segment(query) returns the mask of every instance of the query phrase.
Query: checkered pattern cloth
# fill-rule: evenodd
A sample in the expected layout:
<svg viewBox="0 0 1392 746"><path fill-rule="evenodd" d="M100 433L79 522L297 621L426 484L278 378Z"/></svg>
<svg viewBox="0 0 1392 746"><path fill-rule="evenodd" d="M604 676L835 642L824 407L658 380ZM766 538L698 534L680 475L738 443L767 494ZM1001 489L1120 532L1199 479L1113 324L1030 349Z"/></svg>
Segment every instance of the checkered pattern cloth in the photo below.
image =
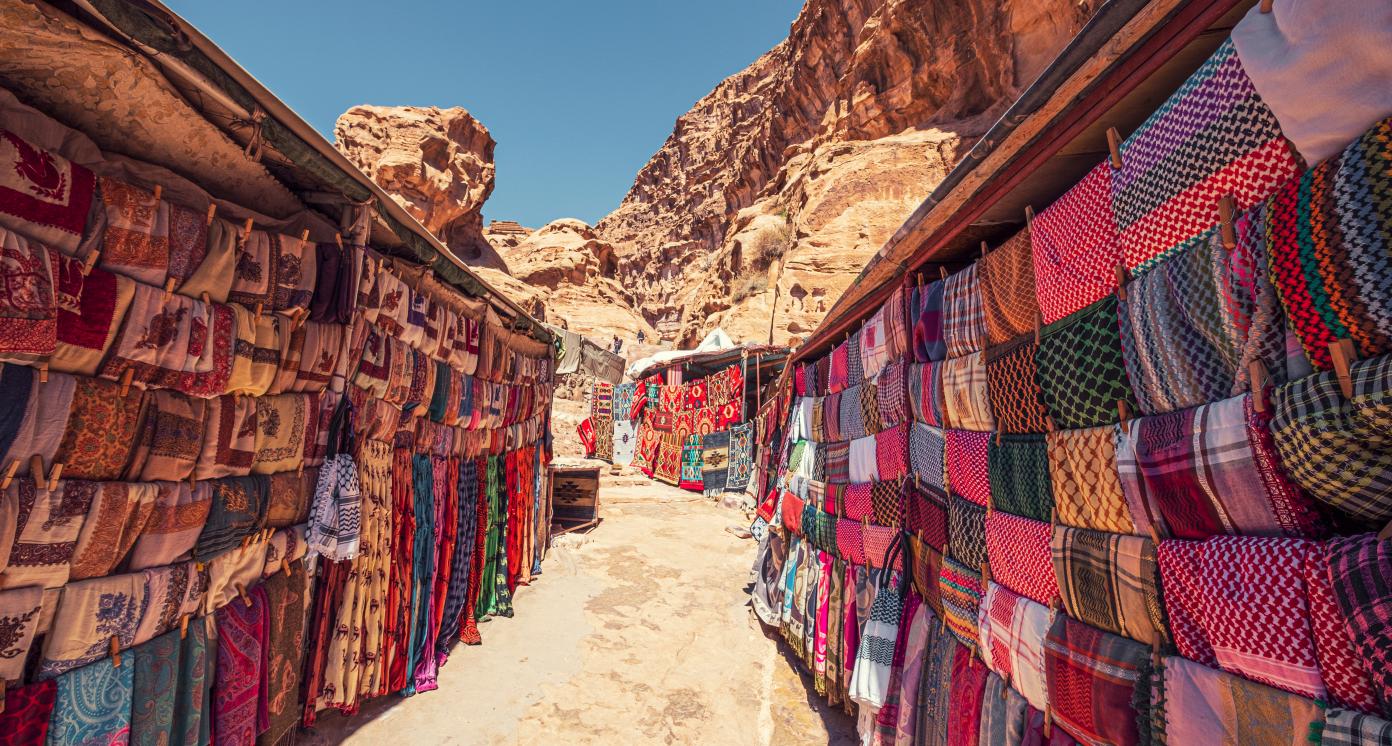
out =
<svg viewBox="0 0 1392 746"><path fill-rule="evenodd" d="M1044 522L1050 521L1053 513L1053 498L1049 474L1046 438L1039 434L998 434L988 440L988 467L990 487L994 509Z"/></svg>
<svg viewBox="0 0 1392 746"><path fill-rule="evenodd" d="M1051 531L1049 523L1032 520L993 510L987 515L985 528L987 552L993 579L1005 585L1010 589L1042 604L1049 604L1058 594L1051 553Z"/></svg>
<svg viewBox="0 0 1392 746"><path fill-rule="evenodd" d="M987 329L985 312L978 286L977 264L973 264L946 278L943 293L943 330L948 358L954 358L980 351L986 346Z"/></svg>
<svg viewBox="0 0 1392 746"><path fill-rule="evenodd" d="M865 380L861 339L861 332L858 330L851 334L846 343L846 350L848 370L846 382L847 388L858 386Z"/></svg>
<svg viewBox="0 0 1392 746"><path fill-rule="evenodd" d="M1043 330L1036 358L1038 379L1044 401L1058 429L1082 428L1118 422L1118 401L1125 401L1132 412L1135 406L1121 351L1117 314L1117 298L1110 295L1065 319L1048 325Z"/></svg>
<svg viewBox="0 0 1392 746"><path fill-rule="evenodd" d="M1392 718L1392 543L1378 540L1373 533L1334 539L1327 544L1331 580L1336 597L1359 657L1365 662L1378 703L1378 714L1385 718Z"/></svg>
<svg viewBox="0 0 1392 746"><path fill-rule="evenodd" d="M983 353L975 352L963 357L951 358L940 363L942 370L942 384L945 426L966 430L987 431L995 430L995 422L991 411L985 362Z"/></svg>
<svg viewBox="0 0 1392 746"><path fill-rule="evenodd" d="M886 428L893 427L910 419L910 408L907 375L910 366L901 359L896 359L883 368L875 383L879 422Z"/></svg>
<svg viewBox="0 0 1392 746"><path fill-rule="evenodd" d="M1054 694L1050 700L1051 712L1057 725L1084 743L1110 744L1129 746L1140 743L1136 712L1132 704L1138 682L1151 674L1150 650L1146 646L1096 629L1060 614L1054 621L1044 643L1044 662L1049 691Z"/></svg>
<svg viewBox="0 0 1392 746"><path fill-rule="evenodd" d="M988 440L992 437L990 433L955 430L945 430L946 473L950 492L966 499L984 508L990 504L991 495L990 488Z"/></svg>
<svg viewBox="0 0 1392 746"><path fill-rule="evenodd" d="M989 406L997 429L1003 432L1028 433L1041 433L1047 430L1047 413L1038 381L1036 359L1037 349L1032 332L1009 342L988 348L984 354Z"/></svg>
<svg viewBox="0 0 1392 746"><path fill-rule="evenodd" d="M991 345L1003 344L1023 334L1032 334L1039 314L1034 273L1032 250L1028 231L1021 231L978 260L979 287L987 333L987 343Z"/></svg>
<svg viewBox="0 0 1392 746"><path fill-rule="evenodd" d="M1299 169L1273 113L1263 102L1247 76L1230 41L1226 42L1120 146L1123 166L1111 176L1112 204L1124 260L1129 268L1141 268L1219 222L1218 200L1226 195L1234 195L1239 208L1244 210L1265 198Z"/></svg>
<svg viewBox="0 0 1392 746"><path fill-rule="evenodd" d="M979 611L980 654L989 668L1024 696L1031 706L1043 710L1049 701L1044 661L1044 645L1051 623L1051 613L1048 607L1016 594L1001 584L992 582L988 586Z"/></svg>
<svg viewBox="0 0 1392 746"><path fill-rule="evenodd" d="M1133 534L1136 530L1117 471L1115 443L1117 436L1117 425L1075 430L1065 430L1048 433L1046 439L1057 522L1064 525L1122 534Z"/></svg>
<svg viewBox="0 0 1392 746"><path fill-rule="evenodd" d="M838 407L839 411L838 424L838 433L843 440L851 440L865 436L868 432L864 418L860 386L855 386L842 392L839 397Z"/></svg>
<svg viewBox="0 0 1392 746"><path fill-rule="evenodd" d="M1032 220L1030 233L1038 300L1044 323L1053 323L1087 307L1112 292L1116 284L1115 269L1121 261L1118 233L1112 211L1111 188L1112 170L1109 162L1097 165L1076 185Z"/></svg>
<svg viewBox="0 0 1392 746"><path fill-rule="evenodd" d="M1325 715L1325 723L1321 735L1321 746L1392 746L1392 723L1377 717L1350 710L1334 708L1327 711Z"/></svg>
<svg viewBox="0 0 1392 746"><path fill-rule="evenodd" d="M987 560L987 546L985 538L986 509L953 495L948 502L948 556L969 567L980 568Z"/></svg>
<svg viewBox="0 0 1392 746"><path fill-rule="evenodd" d="M922 489L930 491L936 495L945 496L947 492L945 465L945 435L941 429L915 422L909 428L909 451L910 463L915 482Z"/></svg>

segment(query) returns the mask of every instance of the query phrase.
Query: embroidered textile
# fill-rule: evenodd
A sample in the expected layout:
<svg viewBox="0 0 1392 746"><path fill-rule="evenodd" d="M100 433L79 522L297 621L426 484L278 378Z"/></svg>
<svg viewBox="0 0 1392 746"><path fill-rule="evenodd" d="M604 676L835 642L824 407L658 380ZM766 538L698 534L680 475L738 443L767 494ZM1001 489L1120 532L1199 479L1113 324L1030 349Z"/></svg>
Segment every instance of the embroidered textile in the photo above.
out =
<svg viewBox="0 0 1392 746"><path fill-rule="evenodd" d="M281 361L281 325L279 317L267 313L257 318L252 311L238 305L230 305L234 314L236 330L232 363L226 393L260 396L267 392L276 379ZM368 332L362 347L355 383L381 396L385 388L386 368L390 366L390 344L373 329Z"/></svg>
<svg viewBox="0 0 1392 746"><path fill-rule="evenodd" d="M103 746L126 743L129 739L132 713L131 709L135 666L128 663L118 667L107 658L64 674L57 679L55 700L49 725L47 743L83 746Z"/></svg>
<svg viewBox="0 0 1392 746"><path fill-rule="evenodd" d="M16 233L0 229L0 359L15 361L32 361L50 356L56 348L59 307L56 296L59 255L37 242L31 242Z"/></svg>
<svg viewBox="0 0 1392 746"><path fill-rule="evenodd" d="M95 201L96 179L91 171L52 152L36 147L8 130L0 130L0 223L30 238L68 253L74 253L83 237Z"/></svg>
<svg viewBox="0 0 1392 746"><path fill-rule="evenodd" d="M307 583L304 562L296 561L290 565L289 573L277 571L264 581L265 599L268 606L265 663L265 706L269 727L263 730L258 740L263 745L274 746L300 722L300 684L305 633L306 597L305 590Z"/></svg>
<svg viewBox="0 0 1392 746"><path fill-rule="evenodd" d="M23 680L26 659L39 627L43 610L44 588L37 586L30 586L0 592L0 682L18 682Z"/></svg>
<svg viewBox="0 0 1392 746"><path fill-rule="evenodd" d="M1200 542L1164 540L1157 550L1167 614L1177 650L1186 658L1309 697L1323 698L1325 691L1318 666L1303 575L1303 558L1313 544L1305 540L1222 535Z"/></svg>
<svg viewBox="0 0 1392 746"><path fill-rule="evenodd" d="M1217 227L1181 245L1158 265L1127 283L1126 300L1119 303L1120 336L1128 377L1142 414L1155 414L1195 406L1237 395L1251 389L1249 364L1260 363L1276 384L1285 381L1285 329L1275 292L1267 276L1260 212L1243 216L1237 223L1238 246L1225 250Z"/></svg>
<svg viewBox="0 0 1392 746"><path fill-rule="evenodd" d="M681 449L681 469L679 486L684 489L699 491L704 490L704 482L702 474L702 435L694 434L685 439Z"/></svg>
<svg viewBox="0 0 1392 746"><path fill-rule="evenodd" d="M138 643L137 630L147 609L149 599L145 582L140 572L71 582L64 587L62 598L45 642L38 678L49 678L108 657L110 639L116 637L121 650Z"/></svg>
<svg viewBox="0 0 1392 746"><path fill-rule="evenodd" d="M1047 706L1049 693L1045 665L1045 642L1053 620L1049 608L1014 593L1000 583L989 583L979 611L980 654L985 664L1031 705L1040 710Z"/></svg>
<svg viewBox="0 0 1392 746"><path fill-rule="evenodd" d="M1117 318L1117 298L1111 294L1063 320L1050 324L1043 329L1036 359L1038 379L1044 402L1054 420L1056 427L1062 429L1082 428L1118 422L1118 401L1123 401L1135 412L1135 407L1122 355Z"/></svg>
<svg viewBox="0 0 1392 746"><path fill-rule="evenodd" d="M212 506L213 483L204 481L191 488L187 483L164 483L156 485L157 493L139 536L131 550L129 563L132 570L168 565L189 555L202 532Z"/></svg>
<svg viewBox="0 0 1392 746"><path fill-rule="evenodd" d="M226 550L238 545L244 538L264 528L269 499L269 486L266 477L251 476L218 480L211 482L210 506L207 520L192 551L195 559L205 561Z"/></svg>
<svg viewBox="0 0 1392 746"><path fill-rule="evenodd" d="M915 705L915 735L910 743L920 746L946 746L950 721L950 694L952 686L953 664L962 645L950 634L946 634L936 622L930 624Z"/></svg>
<svg viewBox="0 0 1392 746"><path fill-rule="evenodd" d="M1021 335L1032 334L1038 319L1039 312L1029 231L1025 230L1017 233L992 251L983 255L978 261L979 289L986 327L986 343L990 345L1004 344Z"/></svg>
<svg viewBox="0 0 1392 746"><path fill-rule="evenodd" d="M120 396L120 383L84 377L72 377L71 408L61 443L54 457L55 462L64 464L63 476L71 479L114 480L122 478L132 451L136 444L144 412L145 397L135 388L126 396ZM194 448L201 440L200 436L194 440ZM43 387L53 385L52 381Z"/></svg>
<svg viewBox="0 0 1392 746"><path fill-rule="evenodd" d="M1123 166L1112 174L1111 194L1123 259L1129 269L1143 266L1220 221L1217 206L1221 197L1232 195L1242 210L1262 200L1299 169L1274 115L1262 101L1242 67L1230 39L1225 41L1120 147Z"/></svg>
<svg viewBox="0 0 1392 746"><path fill-rule="evenodd" d="M206 401L171 391L151 391L146 394L143 424L134 443L135 447L125 474L132 481L185 481L192 473L200 455L204 436Z"/></svg>
<svg viewBox="0 0 1392 746"><path fill-rule="evenodd" d="M708 497L717 497L724 492L729 477L729 466L730 434L727 430L702 436L700 440L701 456L701 477L704 495Z"/></svg>
<svg viewBox="0 0 1392 746"><path fill-rule="evenodd" d="M1048 604L1059 595L1051 555L1051 529L1049 523L1032 520L993 510L985 518L985 537L992 578L1016 592L1042 604Z"/></svg>
<svg viewBox="0 0 1392 746"><path fill-rule="evenodd" d="M215 611L218 633L215 674L212 696L213 739L220 744L252 744L269 725L267 705L268 672L267 668L270 613L264 588L259 585L247 591L250 603L235 601Z"/></svg>
<svg viewBox="0 0 1392 746"><path fill-rule="evenodd" d="M1116 448L1117 425L1051 432L1046 435L1047 452L1054 503L1058 524L1121 534L1131 534L1136 532L1117 470Z"/></svg>
<svg viewBox="0 0 1392 746"><path fill-rule="evenodd" d="M231 302L252 308L260 304L268 311L287 311L308 308L316 287L317 259L314 245L297 237L253 229L243 237L236 261L233 283L228 297Z"/></svg>
<svg viewBox="0 0 1392 746"><path fill-rule="evenodd" d="M943 333L946 345L946 357L950 359L978 352L986 346L987 334L986 316L978 286L978 265L974 263L945 278L943 293Z"/></svg>
<svg viewBox="0 0 1392 746"><path fill-rule="evenodd" d="M725 491L742 492L748 487L753 470L753 460L755 431L752 423L734 425L730 430L729 458L730 462ZM826 452L819 450L819 455Z"/></svg>
<svg viewBox="0 0 1392 746"><path fill-rule="evenodd" d="M988 464L990 488L994 509L1044 522L1052 520L1053 508L1052 488L1049 477L1047 448L1045 436L1034 434L999 434L988 440Z"/></svg>
<svg viewBox="0 0 1392 746"><path fill-rule="evenodd" d="M7 491L8 498L17 508L13 541L4 571L0 575L0 588L14 588L32 585L54 588L62 587L69 580L70 564L82 526L97 490L94 483L63 479L54 490L36 488L32 479L15 479Z"/></svg>
<svg viewBox="0 0 1392 746"><path fill-rule="evenodd" d="M1039 306L1044 324L1057 322L1087 307L1113 292L1116 285L1115 269L1122 260L1119 234L1112 204L1112 186L1113 170L1107 161L1094 167L1072 188L1034 218L1029 229Z"/></svg>
<svg viewBox="0 0 1392 746"><path fill-rule="evenodd" d="M908 322L911 327L913 357L916 362L923 363L942 360L946 357L947 349L944 334L943 305L944 281L938 280L926 285L921 285L914 288L909 301Z"/></svg>
<svg viewBox="0 0 1392 746"><path fill-rule="evenodd" d="M1120 478L1137 527L1147 516L1164 525L1166 535L1199 540L1219 533L1272 536L1309 536L1318 532L1316 518L1295 486L1282 475L1266 428L1266 416L1256 412L1248 394L1194 409L1134 419L1118 436L1117 459Z"/></svg>
<svg viewBox="0 0 1392 746"><path fill-rule="evenodd" d="M134 296L134 283L129 279L95 267L84 274L85 267L80 260L54 254L55 264L57 315L56 346L49 361L50 367L54 371L93 376L98 372L103 357L112 344Z"/></svg>
<svg viewBox="0 0 1392 746"><path fill-rule="evenodd" d="M201 447L194 473L195 479L202 480L249 475L254 456L257 427L256 402L253 397L238 395L226 395L207 400Z"/></svg>
<svg viewBox="0 0 1392 746"><path fill-rule="evenodd" d="M257 422L254 459L251 470L253 474L268 474L297 470L304 461L307 439L317 437L317 425L320 396L313 394L289 393L256 398Z"/></svg>
<svg viewBox="0 0 1392 746"><path fill-rule="evenodd" d="M1051 548L1054 568L1064 608L1070 616L1098 628L1136 640L1147 645L1167 638L1154 545L1150 539L1058 526L1054 528Z"/></svg>
<svg viewBox="0 0 1392 746"><path fill-rule="evenodd" d="M93 492L91 506L78 536L72 560L70 578L79 579L109 575L113 572L133 546L152 513L161 487L152 483L127 483L109 482L89 485Z"/></svg>
<svg viewBox="0 0 1392 746"><path fill-rule="evenodd" d="M885 314L887 305L882 305L863 325L861 331L861 353L862 369L865 380L873 380L894 355L887 337Z"/></svg>
<svg viewBox="0 0 1392 746"><path fill-rule="evenodd" d="M1048 414L1037 377L1037 347L1032 333L987 349L984 354L987 397L989 408L994 418L995 429L1006 432L1042 433L1048 429Z"/></svg>
<svg viewBox="0 0 1392 746"><path fill-rule="evenodd" d="M1083 742L1116 744L1123 746L1140 743L1136 712L1131 703L1138 681L1151 674L1150 650L1144 645L1093 628L1060 614L1054 621L1045 640L1044 661L1049 690L1052 694L1050 707L1057 726L1061 726Z"/></svg>
<svg viewBox="0 0 1392 746"><path fill-rule="evenodd" d="M988 388L988 381L984 353L975 352L963 357L951 358L940 363L944 421L944 426L973 431L990 431L997 428L992 413Z"/></svg>

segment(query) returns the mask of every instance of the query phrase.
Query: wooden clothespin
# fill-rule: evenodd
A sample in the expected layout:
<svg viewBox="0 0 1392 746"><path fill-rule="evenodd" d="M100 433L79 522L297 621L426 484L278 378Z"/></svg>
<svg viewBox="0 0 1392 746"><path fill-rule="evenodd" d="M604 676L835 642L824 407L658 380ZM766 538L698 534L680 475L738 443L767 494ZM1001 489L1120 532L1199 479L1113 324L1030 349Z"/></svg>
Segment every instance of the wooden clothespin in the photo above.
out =
<svg viewBox="0 0 1392 746"><path fill-rule="evenodd" d="M1033 207L1028 204L1025 209L1026 226L1028 230L1032 230L1032 224L1035 214Z"/></svg>
<svg viewBox="0 0 1392 746"><path fill-rule="evenodd" d="M1115 127L1111 127L1106 130L1106 135L1112 168L1120 170L1123 166L1123 162L1120 150L1121 138L1118 131Z"/></svg>
<svg viewBox="0 0 1392 746"><path fill-rule="evenodd" d="M1011 681L1011 677L1009 673L1003 678L1003 685L1000 689L1000 698L1002 701L1006 700L1009 689L1012 688Z"/></svg>
<svg viewBox="0 0 1392 746"><path fill-rule="evenodd" d="M20 465L20 459L16 458L11 460L10 464L6 471L2 481L0 481L0 490L8 489Z"/></svg>
<svg viewBox="0 0 1392 746"><path fill-rule="evenodd" d="M998 448L1002 445L1002 431L997 430L995 438L995 443Z"/></svg>
<svg viewBox="0 0 1392 746"><path fill-rule="evenodd" d="M89 251L84 259L81 271L83 276L88 275L97 263L100 257L100 251L94 249Z"/></svg>
<svg viewBox="0 0 1392 746"><path fill-rule="evenodd" d="M197 479L196 478L196 470L191 470L187 478L187 481L190 487L191 488L195 487Z"/></svg>
<svg viewBox="0 0 1392 746"><path fill-rule="evenodd" d="M300 239L303 243L304 242L308 241L310 231L306 227L302 232Z"/></svg>
<svg viewBox="0 0 1392 746"><path fill-rule="evenodd" d="M210 294L206 291L200 292L200 300L206 305L211 305Z"/></svg>
<svg viewBox="0 0 1392 746"><path fill-rule="evenodd" d="M253 226L253 219L249 217L244 221L243 232L243 240L246 240L248 238Z"/></svg>
<svg viewBox="0 0 1392 746"><path fill-rule="evenodd" d="M164 293L162 299L162 303L167 303L173 293L176 281L172 276L166 279L163 287L164 289Z"/></svg>
<svg viewBox="0 0 1392 746"><path fill-rule="evenodd" d="M946 280L948 276L948 273L944 265L939 265L940 279Z"/></svg>
<svg viewBox="0 0 1392 746"><path fill-rule="evenodd" d="M1115 274L1117 285L1117 293L1118 299L1124 302L1127 298L1125 286L1129 280L1129 274L1124 263L1118 263L1115 269Z"/></svg>
<svg viewBox="0 0 1392 746"><path fill-rule="evenodd" d="M206 212L206 224L211 226L217 211L217 204L215 203L210 203Z"/></svg>
<svg viewBox="0 0 1392 746"><path fill-rule="evenodd" d="M991 582L991 575L988 561L981 564L981 571L983 583L983 587Z"/></svg>
<svg viewBox="0 0 1392 746"><path fill-rule="evenodd" d="M1125 400L1117 400L1117 407L1119 418L1119 423L1123 431L1129 435L1129 420L1131 419L1128 406Z"/></svg>
<svg viewBox="0 0 1392 746"><path fill-rule="evenodd" d="M281 563L281 569L284 575L288 578L291 574L291 566L288 558L282 558Z"/></svg>
<svg viewBox="0 0 1392 746"><path fill-rule="evenodd" d="M62 463L55 463L53 466L48 478L48 489L52 490L56 489L65 465Z"/></svg>
<svg viewBox="0 0 1392 746"><path fill-rule="evenodd" d="M244 536L240 543L239 556L244 555L249 545L251 538L250 534L249 536Z"/></svg>
<svg viewBox="0 0 1392 746"><path fill-rule="evenodd" d="M121 667L120 649L120 645L118 637L114 635L109 638L109 653L114 667Z"/></svg>
<svg viewBox="0 0 1392 746"><path fill-rule="evenodd" d="M188 625L191 614L185 614L180 616L180 639L186 639Z"/></svg>
<svg viewBox="0 0 1392 746"><path fill-rule="evenodd" d="M1378 541L1385 541L1392 538L1392 522L1389 522L1378 534Z"/></svg>
<svg viewBox="0 0 1392 746"><path fill-rule="evenodd" d="M236 587L238 592L238 594L246 607L250 607L252 605L252 601L248 593L245 585L239 582Z"/></svg>
<svg viewBox="0 0 1392 746"><path fill-rule="evenodd" d="M1153 543L1157 548L1161 542L1163 538L1160 533L1154 522L1153 521L1148 524L1148 532Z"/></svg>
<svg viewBox="0 0 1392 746"><path fill-rule="evenodd" d="M1263 362L1259 360L1251 360L1248 365L1249 383L1254 409L1258 412L1264 412L1266 408L1266 386L1269 379L1268 372Z"/></svg>
<svg viewBox="0 0 1392 746"><path fill-rule="evenodd" d="M983 240L980 245L981 255L983 258L988 254L989 248L987 242Z"/></svg>
<svg viewBox="0 0 1392 746"><path fill-rule="evenodd" d="M254 310L254 318L258 323L264 311L264 302L258 302Z"/></svg>
<svg viewBox="0 0 1392 746"><path fill-rule="evenodd" d="M1329 343L1329 350L1338 382L1343 396L1347 399L1351 399L1354 392L1350 369L1353 362L1356 358L1356 352L1352 340L1346 338L1342 338Z"/></svg>
<svg viewBox="0 0 1392 746"><path fill-rule="evenodd" d="M1260 12L1263 14L1270 14L1273 10L1274 0L1261 0L1260 7Z"/></svg>
<svg viewBox="0 0 1392 746"><path fill-rule="evenodd" d="M1225 250L1233 250L1237 245L1235 225L1236 205L1235 198L1231 195L1226 195L1218 201L1218 208L1220 219L1220 230L1222 245Z"/></svg>
<svg viewBox="0 0 1392 746"><path fill-rule="evenodd" d="M2 678L0 678L0 714L3 714L5 710L5 705L7 682Z"/></svg>
<svg viewBox="0 0 1392 746"><path fill-rule="evenodd" d="M38 365L38 373L39 371L38 379L40 383L48 383L49 365L46 361Z"/></svg>
<svg viewBox="0 0 1392 746"><path fill-rule="evenodd" d="M157 202L161 200L162 194L162 185L156 184L153 189L153 199Z"/></svg>
<svg viewBox="0 0 1392 746"><path fill-rule="evenodd" d="M44 468L43 457L39 454L32 454L30 461L31 477L37 489L45 489L47 485L44 475Z"/></svg>
<svg viewBox="0 0 1392 746"><path fill-rule="evenodd" d="M922 286L924 282L923 272L917 272L917 285Z"/></svg>
<svg viewBox="0 0 1392 746"><path fill-rule="evenodd" d="M134 369L129 367L122 373L120 393L122 397L128 396L133 379Z"/></svg>
<svg viewBox="0 0 1392 746"><path fill-rule="evenodd" d="M1047 739L1052 737L1052 722L1053 718L1052 713L1052 707L1050 704L1046 704L1044 715L1044 736Z"/></svg>
<svg viewBox="0 0 1392 746"><path fill-rule="evenodd" d="M1035 344L1039 345L1041 341L1043 321L1042 318L1042 311L1037 311L1035 316L1034 337Z"/></svg>
<svg viewBox="0 0 1392 746"><path fill-rule="evenodd" d="M340 250L343 248L342 234L340 232L335 234L335 240L337 245Z"/></svg>
<svg viewBox="0 0 1392 746"><path fill-rule="evenodd" d="M1162 642L1158 637L1152 640L1151 649L1153 663L1158 669L1163 659Z"/></svg>

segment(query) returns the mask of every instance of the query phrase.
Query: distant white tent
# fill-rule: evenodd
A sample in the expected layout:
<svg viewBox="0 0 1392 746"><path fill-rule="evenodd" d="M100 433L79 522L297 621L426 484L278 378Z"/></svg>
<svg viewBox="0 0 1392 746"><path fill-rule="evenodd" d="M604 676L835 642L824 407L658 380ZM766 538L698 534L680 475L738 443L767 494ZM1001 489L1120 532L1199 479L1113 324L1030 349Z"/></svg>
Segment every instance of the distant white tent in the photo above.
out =
<svg viewBox="0 0 1392 746"><path fill-rule="evenodd" d="M648 357L640 359L630 364L627 369L626 374L629 378L635 378L637 374L655 365L669 362L702 353L713 352L735 348L736 344L722 328L717 327L709 333L696 348L689 350L674 350L657 352Z"/></svg>

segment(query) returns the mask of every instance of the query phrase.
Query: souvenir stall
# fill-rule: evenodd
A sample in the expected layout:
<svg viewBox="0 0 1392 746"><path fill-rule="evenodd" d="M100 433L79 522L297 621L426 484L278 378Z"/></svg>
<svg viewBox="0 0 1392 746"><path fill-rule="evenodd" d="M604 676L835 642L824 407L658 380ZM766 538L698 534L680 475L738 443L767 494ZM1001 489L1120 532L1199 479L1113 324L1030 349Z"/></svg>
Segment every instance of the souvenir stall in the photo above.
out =
<svg viewBox="0 0 1392 746"><path fill-rule="evenodd" d="M1392 625L1392 451L1385 405L1392 387L1392 210L1384 196L1392 192L1392 6L1356 1L1315 6L1277 3L1171 4L1168 16L1110 3L885 247L791 363L764 428L774 481L759 509L753 607L811 673L818 694L856 714L865 742L911 744L1382 744L1392 742Z"/></svg>
<svg viewBox="0 0 1392 746"><path fill-rule="evenodd" d="M741 495L752 485L756 455L754 414L761 410L762 400L781 372L788 355L787 348L758 345L748 345L722 350L696 353L668 359L634 371L638 380L615 387L613 398L616 443L620 443L616 464L623 458L650 477L716 499L728 492Z"/></svg>
<svg viewBox="0 0 1392 746"><path fill-rule="evenodd" d="M368 698L431 690L456 641L478 643L477 620L511 614L510 596L539 571L547 526L542 514L554 354L549 333L473 274L375 185L190 25L158 6L96 0L57 5L0 1L0 210L0 739L7 743L278 743L327 707L351 714Z"/></svg>

